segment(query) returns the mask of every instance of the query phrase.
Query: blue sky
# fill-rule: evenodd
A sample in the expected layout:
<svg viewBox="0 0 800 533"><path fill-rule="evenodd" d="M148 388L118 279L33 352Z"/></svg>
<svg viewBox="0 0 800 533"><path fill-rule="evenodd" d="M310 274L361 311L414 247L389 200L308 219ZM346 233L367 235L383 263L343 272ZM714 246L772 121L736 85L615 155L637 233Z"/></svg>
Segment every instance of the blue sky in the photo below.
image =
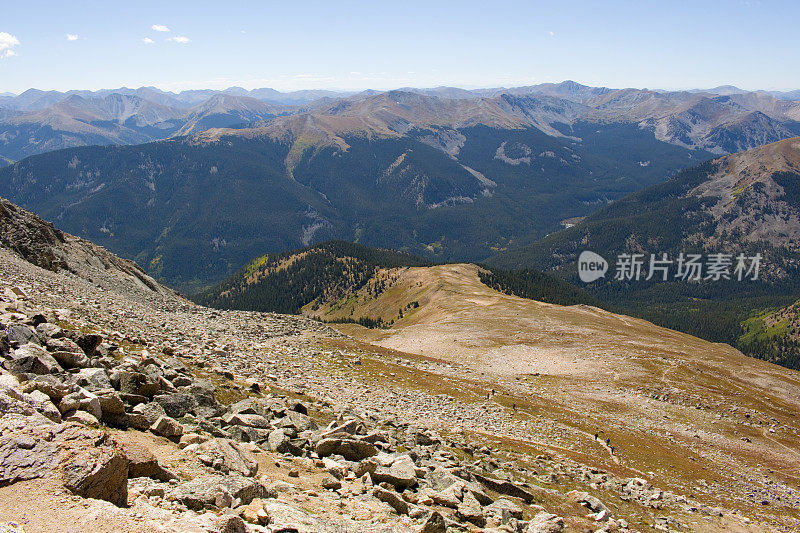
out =
<svg viewBox="0 0 800 533"><path fill-rule="evenodd" d="M320 88L358 89L450 85L465 87L513 86L571 79L587 84L615 87L701 88L730 83L747 89L800 89L800 49L796 25L800 17L800 1L602 1L545 2L473 1L336 2L202 1L30 1L5 3L0 9L0 91L20 92L30 87L45 89L92 89L152 85L172 91L192 88L271 87L281 90Z"/></svg>

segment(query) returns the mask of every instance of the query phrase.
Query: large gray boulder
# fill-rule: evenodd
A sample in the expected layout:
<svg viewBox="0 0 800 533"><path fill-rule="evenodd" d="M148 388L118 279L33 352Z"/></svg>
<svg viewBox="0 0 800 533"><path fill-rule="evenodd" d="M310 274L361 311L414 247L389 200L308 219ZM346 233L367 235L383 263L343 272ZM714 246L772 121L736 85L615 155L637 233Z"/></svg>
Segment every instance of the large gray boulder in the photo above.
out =
<svg viewBox="0 0 800 533"><path fill-rule="evenodd" d="M377 455L378 451L376 447L369 443L354 439L329 438L321 440L316 446L316 452L321 457L326 457L332 455L339 455L350 461L357 462L370 457Z"/></svg>
<svg viewBox="0 0 800 533"><path fill-rule="evenodd" d="M163 407L166 414L173 418L181 418L192 412L197 404L193 396L183 393L159 394L153 397L153 401Z"/></svg>
<svg viewBox="0 0 800 533"><path fill-rule="evenodd" d="M11 353L11 358L5 364L6 368L13 374L36 374L40 375L49 374L55 374L64 370L55 359L45 350L37 344L29 343L18 348Z"/></svg>
<svg viewBox="0 0 800 533"><path fill-rule="evenodd" d="M171 439L176 439L183 435L183 426L175 420L167 416L160 416L151 427L150 431L158 435Z"/></svg>
<svg viewBox="0 0 800 533"><path fill-rule="evenodd" d="M127 493L128 461L119 445L104 433L72 422L33 427L23 422L15 427L7 427L0 440L0 486L22 480L50 477L60 478L66 488L81 496L109 501L119 506L126 505Z"/></svg>
<svg viewBox="0 0 800 533"><path fill-rule="evenodd" d="M177 486L171 493L172 497L193 510L199 511L207 507L219 507L226 501L226 492L232 499L238 499L242 505L246 505L256 498L265 497L268 493L267 489L259 482L251 478L232 474L234 475L207 475L199 477Z"/></svg>
<svg viewBox="0 0 800 533"><path fill-rule="evenodd" d="M416 466L409 455L401 455L392 462L390 467L377 466L371 474L372 479L377 483L386 482L394 486L397 490L402 491L417 484L416 473Z"/></svg>
<svg viewBox="0 0 800 533"><path fill-rule="evenodd" d="M6 328L6 336L10 345L13 347L18 347L30 343L37 345L41 345L41 342L33 329L27 326L20 324L12 324Z"/></svg>
<svg viewBox="0 0 800 533"><path fill-rule="evenodd" d="M255 476L258 471L258 463L251 453L240 444L229 439L219 438L215 438L199 445L197 453L209 456L215 465L219 465L221 471L225 473L233 472L249 477Z"/></svg>

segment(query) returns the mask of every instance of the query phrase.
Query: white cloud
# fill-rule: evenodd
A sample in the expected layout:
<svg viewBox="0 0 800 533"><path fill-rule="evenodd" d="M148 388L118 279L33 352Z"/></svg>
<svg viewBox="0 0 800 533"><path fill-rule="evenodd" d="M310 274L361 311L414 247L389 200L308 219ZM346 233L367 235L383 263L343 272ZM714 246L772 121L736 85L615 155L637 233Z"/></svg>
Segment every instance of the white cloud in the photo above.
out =
<svg viewBox="0 0 800 533"><path fill-rule="evenodd" d="M79 39L79 36L75 34L66 34L66 39L69 41L75 41Z"/></svg>
<svg viewBox="0 0 800 533"><path fill-rule="evenodd" d="M159 25L155 24L157 25L152 25L152 30L160 32L169 32L171 31L167 26L161 25Z"/></svg>
<svg viewBox="0 0 800 533"><path fill-rule="evenodd" d="M181 44L186 44L190 42L190 38L183 36L176 36L168 39L168 41L170 41Z"/></svg>
<svg viewBox="0 0 800 533"><path fill-rule="evenodd" d="M16 53L12 48L20 44L19 40L15 36L10 34L6 32L0 32L0 58L8 58L16 55Z"/></svg>
<svg viewBox="0 0 800 533"><path fill-rule="evenodd" d="M148 37L146 37L142 39L142 42L145 44L152 44L156 42L152 39Z"/></svg>
<svg viewBox="0 0 800 533"><path fill-rule="evenodd" d="M550 30L549 35L550 37L554 37L555 36L555 32L551 31Z"/></svg>

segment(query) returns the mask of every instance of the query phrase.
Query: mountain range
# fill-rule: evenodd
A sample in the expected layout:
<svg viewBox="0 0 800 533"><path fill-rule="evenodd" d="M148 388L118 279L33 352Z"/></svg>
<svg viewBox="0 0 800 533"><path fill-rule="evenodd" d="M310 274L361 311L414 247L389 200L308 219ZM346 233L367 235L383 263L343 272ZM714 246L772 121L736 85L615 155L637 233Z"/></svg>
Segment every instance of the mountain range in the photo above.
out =
<svg viewBox="0 0 800 533"><path fill-rule="evenodd" d="M571 137L569 127L577 122L633 124L650 132L659 140L690 148L700 148L718 154L735 152L800 134L800 96L793 93L749 92L730 87L721 87L704 91L662 91L589 87L569 81L523 87L468 90L450 87L427 89L408 88L388 93L365 91L357 94L331 91L301 91L282 93L269 88L249 90L233 87L222 91L196 90L173 93L149 87L93 91L44 91L31 89L19 95L0 95L0 157L14 161L30 155L61 148L101 144L135 144L199 132L211 128L238 126L271 119L281 115L298 114L306 120L332 116L354 116L368 114L374 96L390 94L419 94L421 108L405 109L412 125L418 118L431 125L459 125L458 119L474 123L535 127L550 135ZM518 108L508 100L513 97L535 99L535 104ZM339 127L371 130L372 123Z"/></svg>
<svg viewBox="0 0 800 533"><path fill-rule="evenodd" d="M564 117L582 104L540 95L523 97L504 95L491 99L445 99L398 91L329 103L318 112L284 116L243 128L212 129L193 135L143 145L75 148L34 156L0 170L0 193L79 235L84 236L142 264L154 276L188 292L222 279L256 256L295 248L328 239L343 239L410 252L436 260L480 260L509 247L526 244L560 228L562 219L587 215L603 204L665 179L673 173L714 155L661 141L635 124L572 122L566 135L542 117L547 113Z"/></svg>

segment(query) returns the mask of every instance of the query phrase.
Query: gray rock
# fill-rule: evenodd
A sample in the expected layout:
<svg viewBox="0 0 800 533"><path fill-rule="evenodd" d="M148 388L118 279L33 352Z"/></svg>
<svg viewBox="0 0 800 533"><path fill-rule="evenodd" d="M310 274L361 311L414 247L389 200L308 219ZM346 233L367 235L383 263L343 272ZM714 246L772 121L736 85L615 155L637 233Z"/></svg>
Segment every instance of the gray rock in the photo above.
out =
<svg viewBox="0 0 800 533"><path fill-rule="evenodd" d="M316 446L316 452L320 457L324 457L332 455L340 455L348 460L356 462L377 455L378 451L376 447L369 443L354 439L347 439L331 438L321 440Z"/></svg>
<svg viewBox="0 0 800 533"><path fill-rule="evenodd" d="M556 515L544 512L539 512L529 523L524 533L561 533L564 529L564 523L562 518Z"/></svg>
<svg viewBox="0 0 800 533"><path fill-rule="evenodd" d="M269 450L279 453L292 453L292 445L291 440L286 434L284 430L279 428L270 432L267 441L267 443Z"/></svg>
<svg viewBox="0 0 800 533"><path fill-rule="evenodd" d="M41 342L33 329L27 326L19 324L12 324L6 328L6 336L9 342L12 347L18 347L30 343L37 345L41 345Z"/></svg>
<svg viewBox="0 0 800 533"><path fill-rule="evenodd" d="M387 490L381 487L373 487L372 495L379 500L389 504L399 515L408 514L409 510L408 503L398 494L393 491Z"/></svg>
<svg viewBox="0 0 800 533"><path fill-rule="evenodd" d="M102 368L84 368L75 373L75 380L77 384L91 391L103 389L111 389L112 385L106 370Z"/></svg>
<svg viewBox="0 0 800 533"><path fill-rule="evenodd" d="M176 479L176 476L161 466L151 451L143 445L131 442L123 444L123 450L124 454L128 460L128 478L149 478L165 482Z"/></svg>
<svg viewBox="0 0 800 533"><path fill-rule="evenodd" d="M180 437L183 433L183 429L182 425L173 419L167 416L161 416L150 428L151 431L156 434L171 439Z"/></svg>
<svg viewBox="0 0 800 533"><path fill-rule="evenodd" d="M115 390L111 388L97 390L93 393L98 397L102 411L102 415L104 419L108 416L117 415L123 415L125 412L125 406L121 399Z"/></svg>
<svg viewBox="0 0 800 533"><path fill-rule="evenodd" d="M521 520L523 517L523 509L518 505L508 499L500 498L485 508L486 515L491 515L502 519L506 516L512 517Z"/></svg>
<svg viewBox="0 0 800 533"><path fill-rule="evenodd" d="M59 411L64 415L73 411L79 410L87 412L99 420L102 416L102 410L99 398L93 393L80 387L78 390L65 396L61 401L58 406Z"/></svg>
<svg viewBox="0 0 800 533"><path fill-rule="evenodd" d="M99 427L100 422L98 418L89 413L85 411L75 411L64 419L65 422L76 422L88 427L95 428Z"/></svg>
<svg viewBox="0 0 800 533"><path fill-rule="evenodd" d="M46 394L38 390L35 389L23 395L24 400L32 406L36 411L55 423L61 423L61 413Z"/></svg>
<svg viewBox="0 0 800 533"><path fill-rule="evenodd" d="M188 482L178 485L172 492L172 496L192 510L199 511L207 507L217 507L217 502L221 501L220 496L225 492L235 499L239 499L242 505L250 503L253 499L267 496L268 491L262 484L254 479L233 474L235 475L208 475L198 477Z"/></svg>
<svg viewBox="0 0 800 533"><path fill-rule="evenodd" d="M47 441L22 431L19 435L0 436L0 485L5 485L21 481L35 479L47 476L58 465L58 448L56 443ZM0 406L2 406L2 395L0 395Z"/></svg>
<svg viewBox="0 0 800 533"><path fill-rule="evenodd" d="M416 466L409 455L401 455L388 467L378 467L370 474L375 482L386 482L394 486L397 490L402 491L417 484L416 473Z"/></svg>
<svg viewBox="0 0 800 533"><path fill-rule="evenodd" d="M532 502L535 498L534 494L523 488L509 481L496 479L473 472L473 474L478 481L489 489L498 493L521 499L527 503Z"/></svg>
<svg viewBox="0 0 800 533"><path fill-rule="evenodd" d="M227 424L265 429L271 427L270 422L264 417L258 414L242 413L228 414L223 418Z"/></svg>
<svg viewBox="0 0 800 533"><path fill-rule="evenodd" d="M82 352L52 351L53 358L64 368L86 368L90 366L90 362L87 356Z"/></svg>
<svg viewBox="0 0 800 533"><path fill-rule="evenodd" d="M481 527L485 524L485 515L482 507L476 498L469 492L465 493L462 501L458 506L456 510L456 514L463 519L473 523Z"/></svg>
<svg viewBox="0 0 800 533"><path fill-rule="evenodd" d="M244 521L241 517L235 515L223 514L215 519L215 522L218 529L219 533L248 533L248 529Z"/></svg>
<svg viewBox="0 0 800 533"><path fill-rule="evenodd" d="M171 393L153 396L153 401L163 407L166 414L173 418L181 418L192 412L196 406L196 401L191 395L182 393Z"/></svg>
<svg viewBox="0 0 800 533"><path fill-rule="evenodd" d="M133 409L133 413L140 414L144 416L150 425L153 425L160 417L167 416L166 412L162 406L154 402L137 404Z"/></svg>
<svg viewBox="0 0 800 533"><path fill-rule="evenodd" d="M579 491L569 491L566 495L582 505L583 505L595 513L603 511L608 511L608 508L597 498L585 492Z"/></svg>
<svg viewBox="0 0 800 533"><path fill-rule="evenodd" d="M119 389L120 393L130 394L147 397L152 397L160 391L160 386L156 380L144 374L128 371L118 371Z"/></svg>
<svg viewBox="0 0 800 533"><path fill-rule="evenodd" d="M420 533L447 533L447 528L444 517L438 512L434 511L427 520L420 531Z"/></svg>
<svg viewBox="0 0 800 533"><path fill-rule="evenodd" d="M251 453L240 444L232 440L220 438L215 438L199 445L197 453L211 457L215 465L220 465L219 469L225 473L232 472L236 473L249 477L255 476L258 471L258 463Z"/></svg>
<svg viewBox="0 0 800 533"><path fill-rule="evenodd" d="M95 446L84 446L69 457L63 467L63 483L66 488L85 498L93 498L109 501L119 506L126 506L127 494L128 461L120 448L113 444L105 437L98 438L94 437Z"/></svg>
<svg viewBox="0 0 800 533"><path fill-rule="evenodd" d="M64 370L55 359L38 344L28 343L15 350L11 353L11 359L6 362L6 368L13 374L18 374L25 373L42 375L58 373Z"/></svg>
<svg viewBox="0 0 800 533"><path fill-rule="evenodd" d="M321 481L321 486L327 490L337 490L342 488L342 483L337 479L331 475L329 475L324 477Z"/></svg>
<svg viewBox="0 0 800 533"><path fill-rule="evenodd" d="M64 332L60 327L53 323L45 322L46 323L39 324L36 328L36 333L42 342L45 342L46 339L59 339L64 337Z"/></svg>

